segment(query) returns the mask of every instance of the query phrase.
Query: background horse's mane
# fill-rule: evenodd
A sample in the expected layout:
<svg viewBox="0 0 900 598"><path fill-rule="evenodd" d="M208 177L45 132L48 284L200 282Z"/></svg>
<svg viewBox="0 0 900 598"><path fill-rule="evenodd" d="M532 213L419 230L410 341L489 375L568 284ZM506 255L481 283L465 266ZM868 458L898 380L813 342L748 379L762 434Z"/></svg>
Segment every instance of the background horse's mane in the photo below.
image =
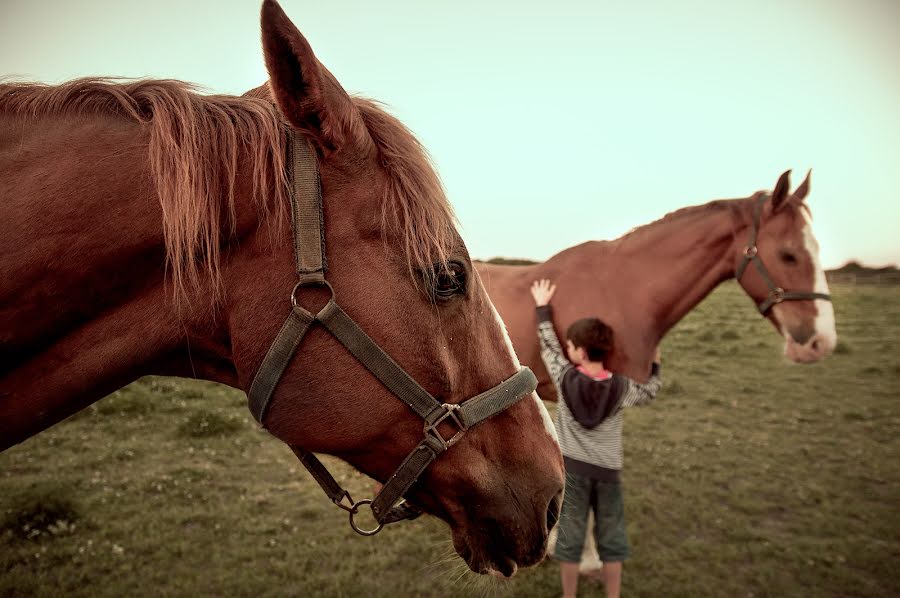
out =
<svg viewBox="0 0 900 598"><path fill-rule="evenodd" d="M235 231L235 197L241 152L248 152L253 200L264 217L274 216L273 226L280 231L287 221L289 188L285 166L286 134L282 118L264 86L244 96L201 95L192 84L171 80L122 80L83 77L57 86L18 82L0 84L0 110L24 116L106 114L133 120L147 127L149 138L149 159L162 209L167 261L176 296L199 287L206 274L217 291L221 290L220 268L222 249ZM370 100L355 98L354 103L360 111L391 182L383 202L383 234L404 249L410 268L430 272L433 263L446 263L457 242L453 214L439 180L425 152L413 135L398 121Z"/></svg>
<svg viewBox="0 0 900 598"><path fill-rule="evenodd" d="M750 224L751 213L757 199L770 192L764 191L757 191L747 198L727 199L714 200L703 204L683 207L668 213L662 217L650 223L633 228L620 238L619 241L643 241L646 236L662 230L661 225L678 223L682 224L690 218L696 218L706 216L713 212L720 213L729 210L734 220L736 229L741 223L748 225ZM811 219L812 215L809 207L805 202L789 195L784 204L804 211Z"/></svg>
<svg viewBox="0 0 900 598"><path fill-rule="evenodd" d="M624 238L634 235L639 235L647 232L662 225L682 220L686 218L704 215L714 211L719 212L726 209L733 209L734 203L742 200L715 200L704 204L683 207L668 213L654 221L634 228L627 232L623 237Z"/></svg>

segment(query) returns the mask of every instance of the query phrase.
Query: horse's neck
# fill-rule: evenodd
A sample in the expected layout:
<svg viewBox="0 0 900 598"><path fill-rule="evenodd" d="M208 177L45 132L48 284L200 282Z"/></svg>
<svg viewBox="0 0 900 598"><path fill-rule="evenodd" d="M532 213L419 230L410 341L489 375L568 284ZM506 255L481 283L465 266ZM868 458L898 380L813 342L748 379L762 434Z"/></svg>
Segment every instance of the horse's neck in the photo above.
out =
<svg viewBox="0 0 900 598"><path fill-rule="evenodd" d="M22 159L16 168L7 168L0 150L0 190L17 200L2 206L4 218L0 225L0 270L10 275L0 277L0 362L0 449L28 437L134 379L148 373L172 373L213 378L228 370L222 367L219 335L210 324L212 317L183 318L173 306L171 288L165 281L161 207L147 192L154 187L144 153L136 149L142 136L137 126L114 121L109 126L78 124L66 128L31 120L17 143L35 150L30 161ZM26 152L6 154L14 160Z"/></svg>
<svg viewBox="0 0 900 598"><path fill-rule="evenodd" d="M629 265L628 271L633 278L628 294L634 298L631 304L642 312L633 315L636 321L645 321L651 324L645 340L654 345L678 322L721 283L734 275L735 234L738 223L736 216L737 206L724 204L717 207L703 206L692 212L653 224L620 240L619 250Z"/></svg>

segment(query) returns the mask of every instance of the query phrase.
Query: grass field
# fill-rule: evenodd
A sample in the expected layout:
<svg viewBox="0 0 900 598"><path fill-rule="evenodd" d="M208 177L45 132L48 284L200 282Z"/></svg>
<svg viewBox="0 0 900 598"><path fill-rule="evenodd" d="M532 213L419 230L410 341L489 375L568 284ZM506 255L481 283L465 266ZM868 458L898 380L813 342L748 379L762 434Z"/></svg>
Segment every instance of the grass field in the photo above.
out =
<svg viewBox="0 0 900 598"><path fill-rule="evenodd" d="M813 366L789 365L780 355L781 341L734 284L724 285L677 327L664 343L664 388L656 404L626 414L625 510L634 555L625 568L624 589L631 596L900 596L900 287L834 287L840 344L834 356ZM299 465L288 448L257 429L246 408L242 393L212 384L155 377L139 381L37 437L0 454L0 595L120 596L124 595L347 596L559 596L556 567L548 561L507 581L471 575L452 551L446 526L430 517L390 527L374 538L358 538ZM343 465L327 459L354 495L365 496L370 482ZM600 585L583 584L582 596L602 596Z"/></svg>

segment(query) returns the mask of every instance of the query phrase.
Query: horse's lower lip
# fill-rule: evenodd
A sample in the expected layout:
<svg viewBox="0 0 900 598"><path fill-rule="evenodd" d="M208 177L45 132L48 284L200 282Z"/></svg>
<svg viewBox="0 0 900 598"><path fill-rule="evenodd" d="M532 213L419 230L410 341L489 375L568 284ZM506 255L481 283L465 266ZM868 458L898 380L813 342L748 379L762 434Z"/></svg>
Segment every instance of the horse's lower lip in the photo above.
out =
<svg viewBox="0 0 900 598"><path fill-rule="evenodd" d="M487 572L489 575L500 578L509 578L515 575L518 569L517 563L511 561L507 561L506 565L501 569L499 570L492 567L488 567Z"/></svg>
<svg viewBox="0 0 900 598"><path fill-rule="evenodd" d="M508 578L514 576L518 570L518 563L513 559L507 556L481 554L476 557L471 549L467 548L463 552L457 551L472 571L481 574L485 574L500 578Z"/></svg>

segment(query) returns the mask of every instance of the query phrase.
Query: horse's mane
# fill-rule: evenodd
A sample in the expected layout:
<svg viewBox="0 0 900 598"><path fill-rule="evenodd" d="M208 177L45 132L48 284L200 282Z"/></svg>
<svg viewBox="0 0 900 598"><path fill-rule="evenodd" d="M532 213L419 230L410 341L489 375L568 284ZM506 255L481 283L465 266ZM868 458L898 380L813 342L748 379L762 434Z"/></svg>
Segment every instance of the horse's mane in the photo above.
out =
<svg viewBox="0 0 900 598"><path fill-rule="evenodd" d="M683 207L668 213L655 221L633 228L615 241L625 243L644 240L647 236L658 232L668 225L681 224L688 219L707 216L714 212L719 213L727 210L733 213L741 209L743 199L731 199L727 200L716 200L703 204Z"/></svg>
<svg viewBox="0 0 900 598"><path fill-rule="evenodd" d="M381 164L390 176L390 185L382 209L382 228L386 239L401 243L410 269L419 271L426 276L433 274L434 265L446 267L451 254L460 242L455 225L455 216L436 171L425 149L408 129L397 119L383 110L380 103L368 99L355 97L354 103L361 114L370 136L377 147Z"/></svg>
<svg viewBox="0 0 900 598"><path fill-rule="evenodd" d="M192 84L171 80L124 81L86 77L55 86L27 83L0 83L0 110L22 115L108 114L133 120L148 128L150 163L162 208L167 261L176 293L198 288L204 274L209 276L215 289L220 289L221 246L235 230L235 196L240 152L249 147L253 200L265 218L274 215L274 226L285 226L289 188L285 168L286 131L280 114L263 87L243 96L201 95ZM456 241L453 215L438 178L420 144L404 126L370 100L355 99L391 183L383 203L383 234L402 245L411 268L430 271L433 263L445 263Z"/></svg>

